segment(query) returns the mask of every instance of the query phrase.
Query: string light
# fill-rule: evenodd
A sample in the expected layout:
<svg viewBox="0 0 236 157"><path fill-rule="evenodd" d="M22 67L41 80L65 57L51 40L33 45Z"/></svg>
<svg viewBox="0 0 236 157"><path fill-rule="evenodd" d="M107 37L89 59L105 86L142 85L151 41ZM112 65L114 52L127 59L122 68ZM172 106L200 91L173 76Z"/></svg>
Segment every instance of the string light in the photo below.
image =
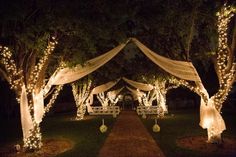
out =
<svg viewBox="0 0 236 157"><path fill-rule="evenodd" d="M44 67L46 62L48 61L49 57L52 53L54 50L57 43L56 39L54 38L56 37L52 37L52 38L51 42L50 40L45 50L44 51L43 56L39 61L37 65L35 65L34 70L31 72L27 87L27 91L29 92L33 92L32 91L35 87L38 80L40 74Z"/></svg>
<svg viewBox="0 0 236 157"><path fill-rule="evenodd" d="M82 120L86 111L86 106L87 104L85 103L88 103L87 100L89 97L91 91L90 90L92 82L92 81L88 79L87 82L83 82L83 84L79 85L77 85L74 83L71 84L72 88L72 92L76 103L77 111L76 118L74 119L78 120Z"/></svg>
<svg viewBox="0 0 236 157"><path fill-rule="evenodd" d="M215 105L216 109L220 112L223 103L226 99L232 87L232 84L235 78L236 63L232 64L229 70L228 71L228 67L232 58L229 57L230 50L228 50L228 39L227 37L228 25L236 10L236 9L230 6L226 6L224 3L224 7L217 13L218 20L217 22L219 39L218 44L217 63L219 78L219 82L220 86L218 91L214 96Z"/></svg>
<svg viewBox="0 0 236 157"><path fill-rule="evenodd" d="M108 104L109 106L109 98L105 96L104 92L100 92L102 93L98 93L97 96L97 97L99 101L102 105L104 111L105 110L106 112L107 108Z"/></svg>
<svg viewBox="0 0 236 157"><path fill-rule="evenodd" d="M49 102L46 106L44 110L45 112L45 113L49 111L52 106L52 103L53 105L60 92L63 88L63 85L58 85L56 88L56 89Z"/></svg>
<svg viewBox="0 0 236 157"><path fill-rule="evenodd" d="M51 41L48 44L46 49L45 49L43 57L42 57L29 75L29 79L25 79L23 72L24 73L28 73L21 68L22 67L17 67L17 66L13 58L13 55L9 48L7 47L0 46L1 56L1 64L3 64L5 68L10 86L17 94L17 101L20 102L20 98L21 88L25 83L27 89L26 91L30 113L31 118L33 123L32 129L29 131L29 135L28 137L23 139L24 144L24 148L27 150L36 150L41 148L42 144L41 139L42 141L42 138L39 124L35 121L34 112L34 106L33 102L34 96L33 96L36 90L36 86L39 78L41 73L47 62L50 55L54 50L57 43L56 39L53 37ZM52 105L56 98L62 88L62 86L58 86L52 98L46 108L46 111L48 111ZM44 83L41 87L37 87L37 89L41 90L44 88L45 84Z"/></svg>
<svg viewBox="0 0 236 157"><path fill-rule="evenodd" d="M33 130L32 128L29 132L29 136L30 137L26 138L23 139L24 143L24 148L25 148L30 151L39 150L42 146L42 136L40 130L39 123L38 125L35 121L33 124Z"/></svg>
<svg viewBox="0 0 236 157"><path fill-rule="evenodd" d="M10 85L10 88L14 90L18 90L20 86L21 87L22 86L23 76L22 72L24 72L20 69L18 70L16 66L16 64L14 60L13 59L13 55L11 51L10 51L8 47L2 47L1 45L0 50L2 51L1 56L2 56L1 63L2 64L3 64L6 70L8 76L8 80Z"/></svg>

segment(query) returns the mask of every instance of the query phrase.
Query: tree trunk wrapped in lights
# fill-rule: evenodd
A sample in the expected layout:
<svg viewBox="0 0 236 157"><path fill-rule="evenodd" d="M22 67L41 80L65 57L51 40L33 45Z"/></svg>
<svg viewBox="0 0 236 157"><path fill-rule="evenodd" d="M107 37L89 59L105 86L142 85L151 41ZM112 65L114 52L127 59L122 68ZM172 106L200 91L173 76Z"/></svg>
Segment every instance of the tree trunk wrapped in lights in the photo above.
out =
<svg viewBox="0 0 236 157"><path fill-rule="evenodd" d="M98 92L97 97L103 108L103 110L105 110L106 112L108 105L109 107L109 98L105 96L104 92L100 92L102 93L99 93Z"/></svg>
<svg viewBox="0 0 236 157"><path fill-rule="evenodd" d="M218 29L218 33L219 37L218 42L218 47L216 55L215 64L215 70L217 74L219 83L219 87L218 92L213 95L214 96L209 97L208 93L201 83L194 87L185 81L181 80L180 84L185 86L194 91L201 96L202 100L200 110L200 118L201 116L200 125L205 129L207 129L208 137L208 143L222 143L221 134L226 129L224 121L220 114L223 103L226 99L230 91L235 80L236 74L236 64L234 61L236 57L232 54L235 52L236 42L236 27L234 27L234 33L232 39L232 45L230 48L228 41L228 25L236 10L230 6L226 6L226 3L222 9L217 13L218 19L217 23Z"/></svg>
<svg viewBox="0 0 236 157"><path fill-rule="evenodd" d="M4 66L5 69L0 71L4 74L5 79L9 82L11 88L15 91L17 100L20 104L21 116L21 121L22 125L23 135L24 148L27 150L36 150L41 148L42 144L42 139L40 129L40 124L44 115L47 112L59 93L63 86L58 86L54 93L52 98L46 108L44 108L44 98L48 92L44 92L45 83L44 79L49 57L53 51L57 42L54 37L52 40L48 42L47 48L45 49L43 57L39 59L38 63L36 65L36 58L34 54L24 58L19 62L23 64L18 64L12 59L14 58L11 51L6 47L0 47L1 53L2 59L1 57L1 62ZM31 62L27 62L24 66L24 59L27 59Z"/></svg>
<svg viewBox="0 0 236 157"><path fill-rule="evenodd" d="M224 7L217 13L218 19L218 23L217 21L219 39L218 40L218 49L216 55L215 69L218 77L219 83L219 89L217 93L212 96L209 100L209 101L212 105L212 107L220 113L221 111L222 105L223 103L226 99L232 87L233 82L235 81L236 72L236 63L234 62L234 58L233 54L235 50L235 45L236 45L235 41L236 33L235 31L233 37L232 47L227 46L229 45L227 36L228 24L233 16L234 16L234 12L236 11L233 7L224 5ZM222 142L221 137L221 132L217 131L216 127L214 125L207 127L208 131L208 141L212 143L220 143ZM217 119L214 119L216 120L212 123L217 123Z"/></svg>
<svg viewBox="0 0 236 157"><path fill-rule="evenodd" d="M164 80L166 79L158 79L154 82L155 88L155 90L157 94L156 99L157 97L157 104L159 104L164 113L168 113L168 111L166 103L166 95L169 89L170 90L176 88L180 87L179 86L175 84L172 84L170 80L173 80L173 78L169 78L169 79L169 83L167 83L168 81ZM168 84L170 85L167 85Z"/></svg>
<svg viewBox="0 0 236 157"><path fill-rule="evenodd" d="M77 110L76 118L74 119L78 120L82 120L84 117L85 111L86 113L86 108L91 91L91 89L90 89L92 81L88 79L86 81L88 82L83 81L82 84L76 85L78 84L72 83L71 87L72 85L72 90L76 104Z"/></svg>
<svg viewBox="0 0 236 157"><path fill-rule="evenodd" d="M142 105L147 106L147 107L152 106L154 100L157 99L157 94L153 89L152 91L148 91L148 92L142 95L141 99L142 101L141 100L142 104Z"/></svg>
<svg viewBox="0 0 236 157"><path fill-rule="evenodd" d="M119 95L118 94L122 91L124 87L121 88L116 90L115 90L107 92L107 96L110 102L110 106L115 106L119 100Z"/></svg>

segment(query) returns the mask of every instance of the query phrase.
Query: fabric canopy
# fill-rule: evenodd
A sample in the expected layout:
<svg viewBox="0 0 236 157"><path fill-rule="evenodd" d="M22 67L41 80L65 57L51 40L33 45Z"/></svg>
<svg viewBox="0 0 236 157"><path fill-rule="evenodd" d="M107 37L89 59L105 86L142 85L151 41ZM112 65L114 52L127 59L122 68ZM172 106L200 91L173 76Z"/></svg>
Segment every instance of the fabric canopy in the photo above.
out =
<svg viewBox="0 0 236 157"><path fill-rule="evenodd" d="M134 98L135 101L136 99L137 101L138 97L143 97L141 96L145 95L145 93L141 91L133 89L127 86L125 87L130 91L131 91L132 94Z"/></svg>
<svg viewBox="0 0 236 157"><path fill-rule="evenodd" d="M219 134L223 132L226 128L225 123L221 115L216 109L214 105L214 100L213 102L214 97L209 98L209 94L208 93L201 82L199 83L198 81L197 85L201 91L207 98L207 102L205 102L203 98L201 98L200 111L200 122L199 124L202 128L207 129L214 128L214 132L217 134Z"/></svg>
<svg viewBox="0 0 236 157"><path fill-rule="evenodd" d="M24 86L23 84L22 89L20 100L20 106L21 118L22 130L24 139L27 139L25 138L29 137L30 133L30 129L34 128L33 127L33 123L30 113L28 105L27 95L25 85Z"/></svg>
<svg viewBox="0 0 236 157"><path fill-rule="evenodd" d="M107 93L109 99L115 99L120 92L125 88L123 87L120 88L116 90L110 91Z"/></svg>
<svg viewBox="0 0 236 157"><path fill-rule="evenodd" d="M201 81L196 70L191 62L178 61L170 59L167 58L159 55L148 48L136 39L134 38L132 38L132 40L143 53L151 60L156 64L166 71L173 75L177 77L185 80L196 81Z"/></svg>
<svg viewBox="0 0 236 157"><path fill-rule="evenodd" d="M57 72L54 73L50 78L47 84L44 89L45 90L44 93L47 93L50 89L52 85L60 85L70 83L75 81L91 73L99 68L106 63L115 56L125 47L129 40L125 43L121 44L104 54L90 60L86 62L84 66L82 67L80 64L76 66L73 68L69 68L69 67L62 69Z"/></svg>
<svg viewBox="0 0 236 157"><path fill-rule="evenodd" d="M134 87L141 90L146 91L150 91L154 88L151 84L147 84L138 82L131 80L128 79L124 77L122 79L129 84Z"/></svg>
<svg viewBox="0 0 236 157"><path fill-rule="evenodd" d="M98 94L104 92L108 90L114 86L118 83L120 79L116 79L118 80L108 82L104 84L98 86L92 89L91 93L88 100L88 104L86 105L92 105L93 103L93 96L94 94Z"/></svg>
<svg viewBox="0 0 236 157"><path fill-rule="evenodd" d="M108 83L103 84L92 89L91 95L92 94L96 94L104 92L108 90L117 84L120 80L121 79L116 79L118 80L108 82Z"/></svg>
<svg viewBox="0 0 236 157"><path fill-rule="evenodd" d="M36 94L37 93L33 93L34 110L34 116L35 120L38 124L41 123L43 116L45 112L44 111L44 101L43 94L43 90L40 91L40 92Z"/></svg>

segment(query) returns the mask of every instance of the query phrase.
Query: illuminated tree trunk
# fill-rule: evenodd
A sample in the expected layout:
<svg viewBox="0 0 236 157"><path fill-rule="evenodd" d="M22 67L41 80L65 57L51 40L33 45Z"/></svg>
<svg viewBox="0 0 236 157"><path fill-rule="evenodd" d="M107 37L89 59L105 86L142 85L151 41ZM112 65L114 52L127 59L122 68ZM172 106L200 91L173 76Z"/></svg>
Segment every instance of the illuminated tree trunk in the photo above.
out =
<svg viewBox="0 0 236 157"><path fill-rule="evenodd" d="M228 95L231 89L236 76L236 64L234 61L235 58L233 54L235 52L236 42L236 27L234 27L234 32L232 40L232 47L228 46L228 38L227 34L228 24L233 16L236 10L229 6L224 5L221 10L217 13L218 19L218 24L217 22L219 39L218 44L218 49L216 55L215 64L215 70L217 74L219 83L219 87L218 92L209 99L209 95L204 87L197 82L197 87L192 86L187 82L182 80L178 80L179 84L183 85L195 92L204 99L205 107L211 107L212 110L214 110L214 116L210 114L208 118L212 121L207 125L202 128L207 128L208 140L209 143L215 143L219 144L222 143L221 135L225 128L225 125L222 116L220 115L222 106ZM209 121L206 118L205 121ZM209 105L209 100L211 102Z"/></svg>
<svg viewBox="0 0 236 157"><path fill-rule="evenodd" d="M221 144L222 142L221 133L219 134L217 134L213 131L215 130L214 127L211 127L207 129L208 139L207 143L208 142L210 143Z"/></svg>
<svg viewBox="0 0 236 157"><path fill-rule="evenodd" d="M97 96L98 99L100 103L101 103L104 110L107 110L107 108L109 104L109 98L105 96L104 92L100 93L98 93Z"/></svg>
<svg viewBox="0 0 236 157"><path fill-rule="evenodd" d="M21 114L21 120L22 124L24 149L27 151L32 151L40 149L42 146L42 138L40 128L40 124L44 115L50 108L52 104L55 100L62 86L57 86L59 87L54 94L48 105L44 109L44 95L48 93L43 93L45 84L44 80L45 74L46 69L48 65L48 60L49 56L53 51L55 47L56 43L55 38L52 38L52 41L49 41L46 49L45 49L43 57L39 59L38 63L36 65L36 59L35 52L31 52L32 54L28 56L23 57L23 59L19 57L18 65L13 58L14 58L12 52L6 47L0 47L1 53L2 59L1 57L1 62L4 66L5 70L0 71L5 73L4 75L7 81L9 82L10 86L15 92L17 96L16 99L20 103L21 113L26 114L24 115ZM41 115L38 115L38 107L41 107ZM25 119L27 119L27 127L24 127L23 124L26 124ZM27 59L27 62L24 60Z"/></svg>
<svg viewBox="0 0 236 157"><path fill-rule="evenodd" d="M219 114L220 114L223 102L225 101L232 87L233 81L234 83L235 77L236 63L232 62L234 61L234 56L233 54L235 50L235 41L236 33L234 32L232 44L232 45L231 49L228 45L228 38L227 34L228 24L230 20L234 15L235 9L230 6L223 5L225 6L217 13L218 19L218 24L217 22L219 38L218 44L218 48L216 56L215 69L218 77L219 83L219 89L217 93L213 96L211 98L215 107ZM216 128L212 127L207 128L208 136L208 142L213 143L222 143L221 134L222 133L216 133ZM216 121L212 123L217 123Z"/></svg>
<svg viewBox="0 0 236 157"><path fill-rule="evenodd" d="M43 144L42 143L42 138L39 124L34 121L33 123L33 127L30 131L30 134L28 138L24 139L24 145L23 147L28 151L32 151L37 150L41 148Z"/></svg>
<svg viewBox="0 0 236 157"><path fill-rule="evenodd" d="M123 88L120 89L112 91L109 91L107 94L107 96L110 102L110 106L115 106L119 100L119 95L118 95L121 91Z"/></svg>
<svg viewBox="0 0 236 157"><path fill-rule="evenodd" d="M173 84L174 79L172 78L168 78L169 82L169 86L167 83L167 81L162 79L158 80L155 81L155 85L157 96L156 95L158 106L159 104L163 112L163 114L166 113L168 113L168 111L166 103L166 95L169 89L170 90L176 88L180 87L174 83Z"/></svg>
<svg viewBox="0 0 236 157"><path fill-rule="evenodd" d="M82 120L84 117L84 115L86 111L86 106L88 102L87 101L89 97L90 94L91 80L88 79L87 82L82 82L82 84L78 85L77 86L74 82L71 86L72 86L72 90L74 98L76 103L77 111L76 118L74 119L78 120Z"/></svg>

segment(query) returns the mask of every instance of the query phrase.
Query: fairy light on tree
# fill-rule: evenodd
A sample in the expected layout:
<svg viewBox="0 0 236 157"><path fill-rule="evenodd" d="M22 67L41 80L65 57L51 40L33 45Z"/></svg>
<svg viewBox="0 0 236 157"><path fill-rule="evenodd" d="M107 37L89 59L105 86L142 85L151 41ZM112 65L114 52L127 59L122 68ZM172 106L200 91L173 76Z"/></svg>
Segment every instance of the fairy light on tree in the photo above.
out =
<svg viewBox="0 0 236 157"><path fill-rule="evenodd" d="M236 9L231 6L224 5L222 8L217 14L218 20L217 22L219 39L218 40L218 47L216 55L215 70L217 74L219 83L219 87L218 91L214 95L209 98L209 96L206 90L202 85L197 82L193 83L184 80L176 79L173 80L173 84L175 84L183 86L198 94L203 100L206 105L205 111L201 110L206 113L207 113L203 120L207 124L202 128L207 128L208 138L208 143L222 143L221 135L225 127L224 121L220 115L222 106L228 95L230 91L235 80L236 74L236 63L234 62L235 58L233 54L235 52L235 48L236 30L234 31L232 45L230 48L228 41L228 25L236 10ZM212 112L218 112L218 116L213 117Z"/></svg>
<svg viewBox="0 0 236 157"><path fill-rule="evenodd" d="M219 88L218 92L214 95L214 100L216 109L220 112L222 107L223 102L225 101L234 81L235 77L236 63L234 62L233 51L228 45L228 25L236 10L236 9L230 6L226 6L226 3L223 8L217 13L218 19L218 23L217 21L219 39L218 44L217 57L215 67L217 74L219 82ZM236 43L231 43L234 44Z"/></svg>
<svg viewBox="0 0 236 157"><path fill-rule="evenodd" d="M71 84L72 88L72 92L76 103L77 111L76 118L74 119L78 120L82 120L84 117L85 111L86 113L86 108L91 91L91 86L92 82L89 78L85 80L80 84L78 83L73 83Z"/></svg>
<svg viewBox="0 0 236 157"><path fill-rule="evenodd" d="M25 119L21 119L22 123L23 134L27 134L28 136L23 138L24 148L27 150L39 150L42 146L42 138L40 128L40 123L44 114L49 111L49 109L52 105L58 95L60 90L62 89L62 85L57 87L54 91L53 95L45 109L43 103L44 98L47 93L44 92L45 82L44 78L45 76L46 69L48 65L50 55L51 55L54 50L57 43L56 39L54 37L50 39L42 57L39 60L37 64L35 58L29 58L33 56L29 56L23 59L35 60L35 62L30 62L30 65L24 66L15 63L17 62L13 59L13 54L8 47L0 46L1 56L1 63L5 68L0 70L6 80L9 82L10 86L15 92L17 101L21 103L21 109L24 104L28 109L29 116L28 119L33 122L29 124L30 129L25 133L24 132L25 129L23 125ZM41 111L42 116L40 119L38 116L38 104L42 104L42 113ZM22 94L24 94L24 90L26 95L23 101L21 99ZM21 115L21 118L26 116L28 115Z"/></svg>
<svg viewBox="0 0 236 157"><path fill-rule="evenodd" d="M63 85L59 85L54 88L56 88L55 91L52 96L48 103L45 107L45 112L49 112L52 106L56 100L58 96L59 95L61 90L63 89Z"/></svg>
<svg viewBox="0 0 236 157"><path fill-rule="evenodd" d="M180 87L179 86L178 84L174 83L174 78L170 77L168 79L166 78L159 77L161 78L157 78L154 80L154 84L157 95L157 103L160 104L161 107L163 111L164 112L168 113L168 111L166 103L166 95L169 90L176 88Z"/></svg>
<svg viewBox="0 0 236 157"><path fill-rule="evenodd" d="M115 90L107 92L107 98L108 98L110 102L110 106L114 106L118 103L119 99L119 93L123 90L123 86L122 88Z"/></svg>
<svg viewBox="0 0 236 157"><path fill-rule="evenodd" d="M220 114L223 103L226 99L232 87L236 74L235 72L236 68L236 64L234 61L234 57L233 55L235 44L236 43L232 42L233 46L231 49L228 42L228 25L236 10L236 9L231 6L227 6L225 3L223 7L217 14L218 18L217 24L218 28L218 33L219 37L218 42L218 47L216 55L217 55L215 67L219 82L219 89L217 93L213 95L210 99L214 105L214 106ZM212 143L220 143L222 142L221 137L221 132L220 134L216 132L216 128L212 126L207 129L208 131L208 141ZM233 39L235 35L236 34L234 34Z"/></svg>
<svg viewBox="0 0 236 157"><path fill-rule="evenodd" d="M109 99L105 94L104 92L100 92L102 93L98 93L97 96L97 97L99 101L102 105L104 111L106 111L108 106L109 106Z"/></svg>

